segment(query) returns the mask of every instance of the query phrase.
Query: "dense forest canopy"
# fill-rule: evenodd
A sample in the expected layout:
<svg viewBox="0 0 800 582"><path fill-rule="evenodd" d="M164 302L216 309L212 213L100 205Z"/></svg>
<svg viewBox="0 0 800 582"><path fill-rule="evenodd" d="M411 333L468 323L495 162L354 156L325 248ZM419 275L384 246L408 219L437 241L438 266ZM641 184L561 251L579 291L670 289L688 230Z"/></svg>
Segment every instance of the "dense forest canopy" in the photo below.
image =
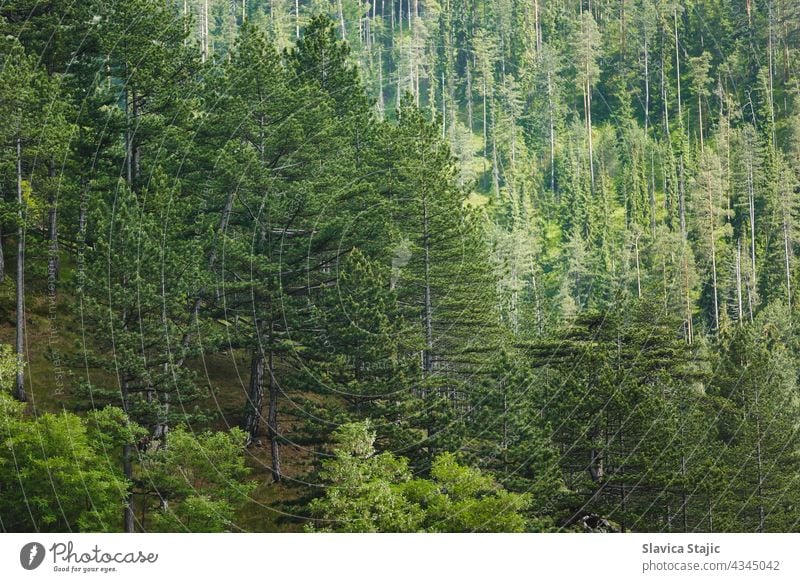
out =
<svg viewBox="0 0 800 582"><path fill-rule="evenodd" d="M800 105L800 4L791 0L266 0L6 0L0 4L0 503L1 531L800 531L800 318Z"/></svg>

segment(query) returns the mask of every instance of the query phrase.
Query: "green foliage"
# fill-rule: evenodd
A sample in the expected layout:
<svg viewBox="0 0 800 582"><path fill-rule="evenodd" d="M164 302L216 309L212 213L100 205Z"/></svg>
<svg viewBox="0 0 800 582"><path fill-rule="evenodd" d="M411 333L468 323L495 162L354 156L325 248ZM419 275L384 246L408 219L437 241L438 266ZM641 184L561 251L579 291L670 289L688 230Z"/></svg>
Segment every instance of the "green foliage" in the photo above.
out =
<svg viewBox="0 0 800 582"><path fill-rule="evenodd" d="M250 471L245 464L244 453L246 434L238 428L225 432L207 432L196 434L180 426L170 432L168 445L146 452L141 459L141 479L145 484L148 497L143 503L154 503L148 499L154 498L159 508L152 512L148 531L224 532L238 529L234 520L236 513L247 501L256 484L246 479Z"/></svg>
<svg viewBox="0 0 800 582"><path fill-rule="evenodd" d="M11 346L4 344L0 344L0 391L12 391L16 376L21 367L17 357Z"/></svg>
<svg viewBox="0 0 800 582"><path fill-rule="evenodd" d="M720 416L720 434L725 447L724 460L728 474L732 476L715 500L728 527L745 531L793 531L797 528L790 516L800 501L800 488L795 477L800 464L800 443L797 432L797 418L800 411L797 389L795 348L797 341L794 329L797 322L787 316L786 307L777 303L761 311L753 326L736 328L726 340L721 354L720 371L714 383L716 392L726 401L725 413Z"/></svg>
<svg viewBox="0 0 800 582"><path fill-rule="evenodd" d="M83 419L71 413L44 414L33 420L24 416L23 405L14 401L4 391L0 394L0 529L7 531L59 532L64 531L119 531L124 500L131 485L109 461L108 439L130 442L135 430L127 428L127 420L118 409L106 409L90 419ZM105 441L95 439L96 431L102 426Z"/></svg>
<svg viewBox="0 0 800 582"><path fill-rule="evenodd" d="M314 525L309 525L310 531L391 532L434 531L465 532L506 532L525 531L528 524L523 512L531 505L529 495L506 492L493 478L476 469L460 465L453 454L443 453L432 462L431 479L413 478L406 459L387 452L376 454L374 447L375 435L368 421L340 426L335 433L334 458L323 461L320 477L325 487L325 496L313 500L309 507L314 517Z"/></svg>

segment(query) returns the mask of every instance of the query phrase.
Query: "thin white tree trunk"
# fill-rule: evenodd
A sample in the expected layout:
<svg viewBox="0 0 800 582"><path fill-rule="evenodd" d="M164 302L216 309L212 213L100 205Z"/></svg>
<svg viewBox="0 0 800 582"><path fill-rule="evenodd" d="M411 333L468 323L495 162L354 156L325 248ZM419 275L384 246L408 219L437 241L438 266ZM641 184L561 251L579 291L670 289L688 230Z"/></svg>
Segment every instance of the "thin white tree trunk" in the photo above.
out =
<svg viewBox="0 0 800 582"><path fill-rule="evenodd" d="M424 260L424 313L425 339L426 345L423 356L423 372L425 377L429 377L433 372L433 319L431 269L429 219L429 213L427 203L427 199L423 196L423 238Z"/></svg>
<svg viewBox="0 0 800 582"><path fill-rule="evenodd" d="M342 39L346 39L346 33L345 22L343 12L343 5L342 0L338 0L337 5L338 3L338 8L342 38Z"/></svg>
<svg viewBox="0 0 800 582"><path fill-rule="evenodd" d="M743 310L742 289L741 259L741 239L737 239L737 250L735 267L736 275L737 306L738 310L738 321L741 326L744 318Z"/></svg>
<svg viewBox="0 0 800 582"><path fill-rule="evenodd" d="M551 73L548 68L547 77L548 103L549 121L550 153L550 188L553 193L555 190L555 169L554 160L555 156L554 133L554 110L551 80Z"/></svg>
<svg viewBox="0 0 800 582"><path fill-rule="evenodd" d="M783 222L782 227L784 243L785 267L785 273L787 289L787 306L791 309L792 294L791 289L791 271L790 266L791 250L789 218L786 205L789 201L784 201L783 216Z"/></svg>
<svg viewBox="0 0 800 582"><path fill-rule="evenodd" d="M25 393L23 364L25 359L24 345L25 341L24 265L25 251L25 234L22 177L22 157L21 138L18 133L16 141L17 200L18 208L17 254L16 277L16 322L15 351L18 364L15 381L15 398L23 403L27 398Z"/></svg>
<svg viewBox="0 0 800 582"><path fill-rule="evenodd" d="M714 316L715 330L719 331L719 316L718 291L716 257L716 246L714 221L715 219L714 214L712 189L709 189L708 199L709 209L711 258L712 260L712 279L713 289L714 311Z"/></svg>

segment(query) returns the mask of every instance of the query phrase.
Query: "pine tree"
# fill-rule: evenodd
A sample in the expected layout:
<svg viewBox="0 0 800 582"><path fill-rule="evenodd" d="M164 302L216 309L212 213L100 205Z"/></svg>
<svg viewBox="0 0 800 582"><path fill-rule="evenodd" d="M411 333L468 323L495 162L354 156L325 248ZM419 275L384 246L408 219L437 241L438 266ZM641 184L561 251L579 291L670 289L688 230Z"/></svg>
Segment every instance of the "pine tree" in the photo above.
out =
<svg viewBox="0 0 800 582"><path fill-rule="evenodd" d="M430 408L443 416L441 420L427 426L431 449L452 448L459 440L459 418L470 404L465 399L464 384L485 373L485 363L488 355L499 340L495 300L488 251L481 238L480 215L464 207L465 194L457 187L450 150L438 139L436 129L424 120L421 112L407 102L399 113L399 122L388 134L386 158L393 161L386 181L397 242L408 241L410 257L395 286L399 300L406 310L405 317L419 322L424 345L421 355L419 395L431 403ZM449 425L448 432L441 430Z"/></svg>
<svg viewBox="0 0 800 582"><path fill-rule="evenodd" d="M5 39L0 47L4 60L0 75L0 113L6 121L0 135L0 161L4 188L14 192L14 201L0 199L4 211L0 215L0 222L13 218L16 228L16 261L15 352L20 363L26 361L26 311L25 304L26 284L26 270L27 237L38 229L42 218L38 211L57 186L51 172L42 172L42 166L53 168L54 161L65 154L73 128L66 120L66 107L62 99L58 79L47 75L39 66L35 57L29 56L17 41ZM20 401L27 400L23 366L18 366L14 395Z"/></svg>
<svg viewBox="0 0 800 582"><path fill-rule="evenodd" d="M118 406L132 419L149 430L149 434L138 446L164 446L169 428L177 419L186 420L192 402L201 396L192 374L182 363L191 350L181 344L181 338L190 322L187 301L198 284L196 278L201 267L189 241L183 237L180 220L172 215L172 201L181 194L165 186L164 177L157 177L138 197L121 179L116 190L108 193L108 199L96 202L89 219L94 235L90 251L85 256L85 270L79 274L76 291L79 301L76 308L84 325L95 331L87 347L87 373L81 380L81 394L91 408L110 402ZM125 443L122 460L125 478L132 479L135 448L129 443ZM126 509L124 529L130 533L135 526L130 501ZM93 375L91 368L99 369L112 378L111 385ZM179 406L170 408L171 401Z"/></svg>
<svg viewBox="0 0 800 582"><path fill-rule="evenodd" d="M797 528L791 508L796 506L798 493L797 482L792 477L799 462L797 433L794 429L797 412L795 362L792 350L796 342L791 318L787 314L785 306L774 304L760 312L753 325L736 329L722 348L722 367L715 383L717 392L732 405L721 418L721 436L727 449L726 482L716 501L722 508L729 527L738 531L793 531Z"/></svg>

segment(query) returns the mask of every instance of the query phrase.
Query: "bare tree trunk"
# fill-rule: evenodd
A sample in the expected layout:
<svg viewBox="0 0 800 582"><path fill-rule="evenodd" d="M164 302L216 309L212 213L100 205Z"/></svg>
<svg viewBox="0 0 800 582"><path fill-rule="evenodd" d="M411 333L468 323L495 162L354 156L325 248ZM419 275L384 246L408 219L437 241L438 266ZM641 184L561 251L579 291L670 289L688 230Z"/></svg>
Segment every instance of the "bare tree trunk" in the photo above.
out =
<svg viewBox="0 0 800 582"><path fill-rule="evenodd" d="M48 237L50 244L48 255L48 276L56 280L59 278L60 268L58 236L57 205L55 198L51 195L49 200L48 219ZM51 179L55 177L55 167L51 161L48 166L48 174Z"/></svg>
<svg viewBox="0 0 800 582"><path fill-rule="evenodd" d="M126 498L123 511L123 529L125 533L133 533L135 529L133 503L133 495L130 491ZM123 474L128 481L132 481L133 475L132 461L133 445L129 444L123 445ZM127 378L123 378L121 386L122 407L124 412L128 415L129 407L129 384ZM123 322L126 317L125 312L123 312Z"/></svg>
<svg viewBox="0 0 800 582"><path fill-rule="evenodd" d="M3 240L2 223L0 223L0 283L4 282L5 276L5 264L3 246ZM0 198L0 201L2 201L2 198Z"/></svg>
<svg viewBox="0 0 800 582"><path fill-rule="evenodd" d="M769 99L768 99L770 118L771 140L773 150L777 149L775 118L775 111L773 81L774 75L773 52L773 38L774 10L772 1L770 1L768 8L768 74L768 83Z"/></svg>
<svg viewBox="0 0 800 582"><path fill-rule="evenodd" d="M201 48L201 62L205 63L209 56L208 43L208 0L203 0L203 4L200 8L201 11L199 19Z"/></svg>
<svg viewBox="0 0 800 582"><path fill-rule="evenodd" d="M593 155L593 139L592 134L591 105L591 92L592 90L591 85L588 79L588 71L587 71L586 94L586 118L588 139L589 155L590 176L592 193L595 189L595 179Z"/></svg>
<svg viewBox="0 0 800 582"><path fill-rule="evenodd" d="M378 78L379 90L378 105L379 117L382 121L385 116L385 101L384 97L382 57L382 46L378 45Z"/></svg>
<svg viewBox="0 0 800 582"><path fill-rule="evenodd" d="M425 329L426 347L423 353L423 373L426 378L433 374L433 341L432 294L430 274L430 247L429 218L427 203L427 199L423 197L423 238L424 260L424 310L423 317Z"/></svg>
<svg viewBox="0 0 800 582"><path fill-rule="evenodd" d="M757 281L755 242L755 211L753 165L752 154L752 150L748 147L747 163L748 181L748 207L750 223L750 241L751 261L753 288L755 288L755 281Z"/></svg>
<svg viewBox="0 0 800 582"><path fill-rule="evenodd" d="M644 35L644 64L645 98L645 114L644 118L645 126L645 134L647 136L649 124L650 102L649 70L649 61L648 38L647 31L645 28Z"/></svg>
<svg viewBox="0 0 800 582"><path fill-rule="evenodd" d="M736 273L737 306L738 308L738 321L741 326L744 318L743 310L742 289L741 259L741 239L737 239L737 249L735 269Z"/></svg>
<svg viewBox="0 0 800 582"><path fill-rule="evenodd" d="M634 247L635 249L635 257L637 280L637 297L641 298L642 294L641 285L640 262L639 255L639 236L638 232L635 237Z"/></svg>
<svg viewBox="0 0 800 582"><path fill-rule="evenodd" d="M687 237L686 215L685 198L684 164L683 151L679 152L679 171L678 178L679 182L678 186L679 192L679 216L681 235L683 240L685 241Z"/></svg>
<svg viewBox="0 0 800 582"><path fill-rule="evenodd" d="M492 152L493 156L492 165L492 170L493 188L495 196L499 196L499 167L497 153L496 138L493 130L492 147Z"/></svg>
<svg viewBox="0 0 800 582"><path fill-rule="evenodd" d="M473 113L472 92L471 69L468 61L467 60L466 69L466 82L467 104L467 110L468 124L471 134L473 131Z"/></svg>
<svg viewBox="0 0 800 582"><path fill-rule="evenodd" d="M402 94L401 86L401 82L400 65L398 62L396 73L396 79L395 102L395 108L398 109L400 108L401 100L401 92Z"/></svg>
<svg viewBox="0 0 800 582"><path fill-rule="evenodd" d="M550 150L550 188L552 192L555 192L555 167L554 160L555 156L554 131L554 110L551 80L551 73L548 68L547 77L549 124Z"/></svg>
<svg viewBox="0 0 800 582"><path fill-rule="evenodd" d="M132 135L131 136L132 158L132 169L134 182L138 181L140 174L140 157L141 151L136 139L136 134L139 128L140 119L140 113L138 97L136 87L132 91L132 101L131 108L134 126Z"/></svg>
<svg viewBox="0 0 800 582"><path fill-rule="evenodd" d="M268 357L269 391L269 398L267 422L268 436L270 440L273 481L278 482L282 481L282 476L279 442L280 435L279 430L277 412L278 408L279 386L274 373L274 356L271 350Z"/></svg>
<svg viewBox="0 0 800 582"><path fill-rule="evenodd" d="M483 92L483 127L482 125L483 133L483 147L484 169L484 173L486 169L486 162L488 146L487 127L487 92L486 75L484 70L482 82Z"/></svg>
<svg viewBox="0 0 800 582"><path fill-rule="evenodd" d="M711 251L712 269L713 298L714 302L714 318L715 330L719 332L719 315L718 292L716 257L716 252L715 227L714 223L715 219L713 202L712 189L708 188L709 220L710 244Z"/></svg>
<svg viewBox="0 0 800 582"><path fill-rule="evenodd" d="M135 529L135 521L133 503L133 497L132 493L128 493L125 502L123 510L123 531L126 533L134 533ZM129 444L123 445L123 471L125 478L131 481L133 476L132 461L132 454L133 446Z"/></svg>
<svg viewBox="0 0 800 582"><path fill-rule="evenodd" d="M709 533L714 533L713 507L713 503L712 498L709 494L708 503L709 525Z"/></svg>
<svg viewBox="0 0 800 582"><path fill-rule="evenodd" d="M683 254L682 261L685 280L686 317L687 325L687 344L693 344L693 321L691 305L690 289L689 284L688 263L686 259L686 243L684 242Z"/></svg>
<svg viewBox="0 0 800 582"><path fill-rule="evenodd" d="M651 159L650 170L649 197L650 205L650 217L651 235L655 241L657 227L656 222L656 209L655 186L654 154L651 147L650 154Z"/></svg>
<svg viewBox="0 0 800 582"><path fill-rule="evenodd" d="M702 108L702 102L701 97L702 96L698 95L698 123L700 140L701 152L704 150L703 121Z"/></svg>
<svg viewBox="0 0 800 582"><path fill-rule="evenodd" d="M789 218L786 205L789 201L785 201L783 205L783 213L782 230L784 242L785 273L787 289L787 307L791 310L792 293L791 286L791 271L790 267L791 247L789 227Z"/></svg>
<svg viewBox="0 0 800 582"><path fill-rule="evenodd" d="M441 76L441 106L442 128L442 140L446 140L447 132L447 110L446 105L447 91L445 81L445 75L443 70Z"/></svg>
<svg viewBox="0 0 800 582"><path fill-rule="evenodd" d="M677 9L673 13L674 19L674 34L676 65L676 77L677 99L679 129L683 130L684 126L682 112L681 83L679 43ZM684 149L682 146L679 155L679 175L680 219L682 237L686 240L685 197L685 178L684 155ZM687 138L682 134L681 140Z"/></svg>
<svg viewBox="0 0 800 582"><path fill-rule="evenodd" d="M418 20L418 0L413 0L413 24L409 24L412 26L413 48L414 53L418 58L414 59L413 73L415 92L415 103L417 107L419 107L420 101L419 78L419 74L421 55L424 49L421 46L419 34L420 26ZM411 11L411 5L409 5L409 11Z"/></svg>
<svg viewBox="0 0 800 582"><path fill-rule="evenodd" d="M264 356L260 349L253 351L251 358L251 368L248 395L244 420L243 425L243 429L247 434L247 443L248 445L254 441L258 435L258 430L260 422L263 398L264 366Z"/></svg>
<svg viewBox="0 0 800 582"><path fill-rule="evenodd" d="M299 29L300 31L299 20L299 0L295 0L295 19L296 39L300 39Z"/></svg>
<svg viewBox="0 0 800 582"><path fill-rule="evenodd" d="M675 44L676 66L676 77L677 99L679 123L683 125L681 94L681 81L680 64L679 43L678 28L677 9L674 13L674 32Z"/></svg>
<svg viewBox="0 0 800 582"><path fill-rule="evenodd" d="M661 33L661 56L660 77L661 93L663 105L663 115L665 132L667 139L667 143L670 143L670 129L668 105L668 90L665 73L665 43L665 32L662 26Z"/></svg>
<svg viewBox="0 0 800 582"><path fill-rule="evenodd" d="M124 92L125 102L125 120L126 124L125 133L125 157L126 179L127 184L132 187L133 179L133 169L132 164L133 156L132 152L133 146L133 132L131 126L130 97L128 88L126 88ZM125 69L125 75L128 76L128 67L126 62Z"/></svg>
<svg viewBox="0 0 800 582"><path fill-rule="evenodd" d="M24 383L24 371L22 365L25 359L24 345L25 341L24 265L25 251L25 214L23 208L22 175L22 159L21 138L18 134L16 142L17 198L19 223L18 228L16 278L16 324L15 351L19 366L17 370L15 382L15 398L24 403L27 399Z"/></svg>
<svg viewBox="0 0 800 582"><path fill-rule="evenodd" d="M340 24L342 39L346 39L346 33L345 22L343 12L343 5L342 0L338 0L337 4L338 8Z"/></svg>

